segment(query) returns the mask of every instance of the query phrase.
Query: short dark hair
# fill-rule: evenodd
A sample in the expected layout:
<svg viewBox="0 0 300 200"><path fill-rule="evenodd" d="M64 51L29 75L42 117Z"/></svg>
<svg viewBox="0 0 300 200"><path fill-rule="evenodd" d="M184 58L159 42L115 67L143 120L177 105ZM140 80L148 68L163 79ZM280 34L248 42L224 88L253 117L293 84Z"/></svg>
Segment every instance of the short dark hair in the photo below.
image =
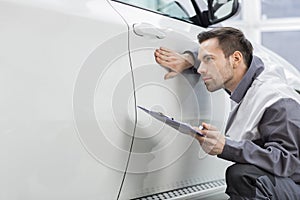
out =
<svg viewBox="0 0 300 200"><path fill-rule="evenodd" d="M244 63L249 67L251 63L253 55L253 47L251 43L247 40L242 31L239 30L231 27L219 27L221 28L216 28L208 31L202 32L198 35L198 40L200 44L205 41L209 39L216 38L218 39L219 45L224 53L226 59L236 51L240 51L242 54L244 59Z"/></svg>

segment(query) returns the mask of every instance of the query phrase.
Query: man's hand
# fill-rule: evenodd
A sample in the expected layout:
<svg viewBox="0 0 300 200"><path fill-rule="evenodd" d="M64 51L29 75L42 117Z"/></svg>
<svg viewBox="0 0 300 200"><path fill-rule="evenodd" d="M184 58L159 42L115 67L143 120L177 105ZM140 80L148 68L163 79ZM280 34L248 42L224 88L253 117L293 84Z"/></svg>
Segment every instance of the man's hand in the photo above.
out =
<svg viewBox="0 0 300 200"><path fill-rule="evenodd" d="M202 137L197 134L195 137L199 142L203 150L207 153L211 155L218 155L222 153L225 145L225 136L218 131L217 128L211 125L206 123L202 123L202 125L204 129L202 130L196 127L194 127L195 129L196 130L200 132L204 135L206 136Z"/></svg>
<svg viewBox="0 0 300 200"><path fill-rule="evenodd" d="M164 76L164 79L167 79L172 78L186 69L187 69L193 66L194 64L194 57L187 53L185 54L180 54L172 50L165 48L161 48L155 50L155 54L154 52L156 62L161 65L171 70Z"/></svg>

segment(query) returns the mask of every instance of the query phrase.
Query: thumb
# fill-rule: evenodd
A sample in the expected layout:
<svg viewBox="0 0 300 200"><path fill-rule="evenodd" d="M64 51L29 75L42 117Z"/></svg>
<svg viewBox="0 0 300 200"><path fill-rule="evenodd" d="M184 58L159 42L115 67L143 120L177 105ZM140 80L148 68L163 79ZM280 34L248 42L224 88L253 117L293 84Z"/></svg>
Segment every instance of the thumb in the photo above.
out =
<svg viewBox="0 0 300 200"><path fill-rule="evenodd" d="M203 122L202 123L203 128L208 130L212 130L216 131L218 129L216 127L210 124Z"/></svg>
<svg viewBox="0 0 300 200"><path fill-rule="evenodd" d="M174 71L170 71L172 72L167 72L169 73L165 74L164 78L165 80L175 77L178 73Z"/></svg>

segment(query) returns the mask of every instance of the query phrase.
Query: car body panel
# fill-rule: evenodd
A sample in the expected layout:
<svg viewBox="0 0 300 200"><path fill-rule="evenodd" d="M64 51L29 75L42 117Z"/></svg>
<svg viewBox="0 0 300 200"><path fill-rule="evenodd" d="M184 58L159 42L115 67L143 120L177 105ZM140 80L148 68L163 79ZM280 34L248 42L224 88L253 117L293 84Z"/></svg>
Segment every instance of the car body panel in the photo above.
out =
<svg viewBox="0 0 300 200"><path fill-rule="evenodd" d="M164 80L163 77L167 70L156 64L153 54L155 49L163 46L181 52L192 49L198 49L198 44L196 40L196 35L205 29L188 23L124 4L112 1L112 5L124 18L129 25L130 41L130 57L132 61L132 66L135 85L136 104L150 109L162 112L179 120L197 126L203 121L215 124L220 130L224 129L227 113L229 113L229 102L228 95L223 91L212 93L207 92L206 88L199 75L191 70L185 72L170 80ZM137 111L137 124L132 152L130 157L130 161L121 195L121 199L128 199L176 189L207 182L224 179L224 171L231 162L226 162L215 157L211 157L204 153L194 138L183 134L146 115L140 110ZM152 28L156 29L165 33L164 38L158 38L150 34L144 36L136 33L135 27L141 24L145 24L143 33L153 33ZM202 191L203 196L207 191ZM201 192L197 195L201 197Z"/></svg>
<svg viewBox="0 0 300 200"><path fill-rule="evenodd" d="M179 120L197 126L203 121L215 124L219 129L224 130L226 119L229 113L229 104L228 95L223 91L208 93L199 75L192 70L188 70L174 78L169 80L163 80L166 69L156 64L153 53L156 48L163 46L180 52L198 49L196 35L205 29L186 22L113 1L101 0L0 0L0 95L0 158L2 162L0 168L0 199L15 200L55 199L59 200L104 199L129 199L156 194L195 185L200 189L172 199L200 198L224 190L224 172L229 163L205 154L198 143L191 137L178 132L138 110L137 105L162 112ZM267 50L258 46L255 52L275 69L283 70L288 82L300 90L299 72L280 58ZM209 181L223 180L221 184L216 186ZM180 0L182 4L188 1Z"/></svg>
<svg viewBox="0 0 300 200"><path fill-rule="evenodd" d="M2 161L0 173L1 178L0 183L1 187L0 198L9 200L16 199L28 200L41 199L116 199L120 189L127 163L134 128L135 114L128 112L128 106L134 112L134 105L125 101L113 102L113 98L122 99L133 93L133 88L128 50L128 37L127 26L122 19L106 1L88 1L84 0L60 1L15 1L0 1L0 23L1 27L0 36L0 66L1 94L0 107L1 133L0 157ZM111 103L117 103L119 110L113 110ZM122 88L117 85L122 78Z"/></svg>

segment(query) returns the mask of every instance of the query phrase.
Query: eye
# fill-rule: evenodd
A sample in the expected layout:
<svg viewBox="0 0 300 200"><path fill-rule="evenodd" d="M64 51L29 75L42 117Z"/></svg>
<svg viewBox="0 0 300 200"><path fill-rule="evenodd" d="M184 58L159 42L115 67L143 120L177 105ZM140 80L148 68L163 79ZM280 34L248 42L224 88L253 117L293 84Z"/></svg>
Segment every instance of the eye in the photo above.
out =
<svg viewBox="0 0 300 200"><path fill-rule="evenodd" d="M208 63L212 61L214 59L210 56L208 56L204 58L204 62Z"/></svg>

